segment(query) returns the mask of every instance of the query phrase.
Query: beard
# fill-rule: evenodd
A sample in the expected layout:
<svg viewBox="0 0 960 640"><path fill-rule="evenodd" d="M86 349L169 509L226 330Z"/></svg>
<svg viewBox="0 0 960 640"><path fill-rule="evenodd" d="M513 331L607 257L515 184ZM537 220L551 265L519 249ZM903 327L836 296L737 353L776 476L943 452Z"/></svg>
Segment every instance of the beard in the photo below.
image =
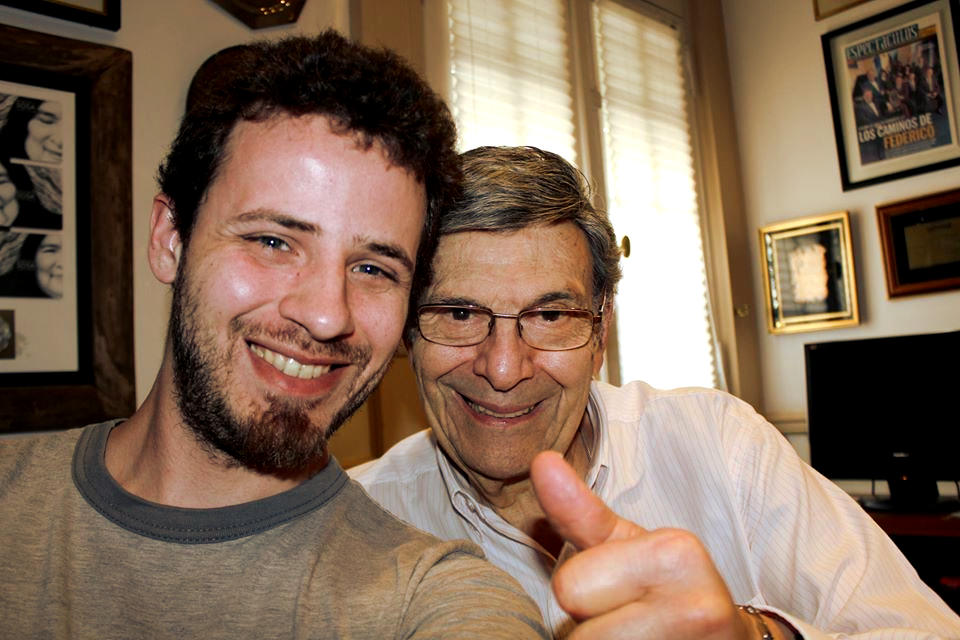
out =
<svg viewBox="0 0 960 640"><path fill-rule="evenodd" d="M334 396L318 399L295 399L267 393L265 409L252 400L245 414L230 402L231 350L217 349L215 335L201 326L201 307L186 276L187 266L183 260L174 283L169 338L172 342L174 394L182 419L202 447L214 458L229 467L242 467L266 474L287 478L318 471L327 463L327 442L332 435L363 403L379 382L389 365L389 360L365 380L355 380L342 404L330 417L325 425L311 416L323 404L336 402L340 397ZM268 335L281 343L295 344L305 352L343 357L363 372L371 360L371 349L338 342L316 342L303 327L292 325L282 330L273 330L235 317L229 324L229 335Z"/></svg>

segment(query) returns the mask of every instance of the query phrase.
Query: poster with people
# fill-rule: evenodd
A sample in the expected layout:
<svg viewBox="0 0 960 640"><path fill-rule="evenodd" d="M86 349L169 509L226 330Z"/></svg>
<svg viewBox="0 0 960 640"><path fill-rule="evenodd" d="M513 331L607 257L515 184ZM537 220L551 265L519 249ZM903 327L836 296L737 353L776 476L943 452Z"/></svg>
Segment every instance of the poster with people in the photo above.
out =
<svg viewBox="0 0 960 640"><path fill-rule="evenodd" d="M824 49L832 82L834 115L845 188L851 183L867 184L892 177L921 172L923 168L949 162L960 162L955 93L960 85L951 3L947 0L936 0L898 8L824 35Z"/></svg>
<svg viewBox="0 0 960 640"><path fill-rule="evenodd" d="M865 165L883 160L921 152L953 143L954 124L946 107L941 48L943 33L934 14L928 24L913 22L870 39L847 46L844 51L856 124L858 145L861 164Z"/></svg>
<svg viewBox="0 0 960 640"><path fill-rule="evenodd" d="M78 326L76 202L75 97L73 93L21 84L0 81L0 321L0 373L17 373L73 371L78 367Z"/></svg>

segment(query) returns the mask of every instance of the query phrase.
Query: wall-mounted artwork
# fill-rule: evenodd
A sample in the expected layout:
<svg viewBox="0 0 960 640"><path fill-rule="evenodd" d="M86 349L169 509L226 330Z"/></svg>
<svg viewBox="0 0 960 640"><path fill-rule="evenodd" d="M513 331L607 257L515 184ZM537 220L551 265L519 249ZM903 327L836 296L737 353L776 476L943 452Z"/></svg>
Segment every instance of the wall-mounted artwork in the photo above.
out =
<svg viewBox="0 0 960 640"><path fill-rule="evenodd" d="M876 206L885 271L888 296L894 297L960 288L960 188Z"/></svg>
<svg viewBox="0 0 960 640"><path fill-rule="evenodd" d="M252 29L259 29L276 26L295 23L298 19L306 0L211 0Z"/></svg>
<svg viewBox="0 0 960 640"><path fill-rule="evenodd" d="M761 261L764 271L765 301L768 331L775 334L831 329L858 325L860 321L848 211L842 211L824 215L801 218L766 226L759 230Z"/></svg>
<svg viewBox="0 0 960 640"><path fill-rule="evenodd" d="M10 358L0 363L0 372L11 373L75 371L79 365L77 254L76 117L75 94L34 85L0 81L0 304L12 315L18 329Z"/></svg>
<svg viewBox="0 0 960 640"><path fill-rule="evenodd" d="M0 0L0 4L54 17L114 31L119 30L121 25L121 0Z"/></svg>
<svg viewBox="0 0 960 640"><path fill-rule="evenodd" d="M115 48L0 25L0 388L0 432L70 427L130 413L134 408L132 323L131 206L131 53Z"/></svg>
<svg viewBox="0 0 960 640"><path fill-rule="evenodd" d="M869 0L813 0L815 19L818 21L846 10L852 7L868 1Z"/></svg>
<svg viewBox="0 0 960 640"><path fill-rule="evenodd" d="M957 51L958 0L919 0L822 35L822 44L829 87L842 188L848 190L960 164L960 140L958 126L960 111L960 74Z"/></svg>

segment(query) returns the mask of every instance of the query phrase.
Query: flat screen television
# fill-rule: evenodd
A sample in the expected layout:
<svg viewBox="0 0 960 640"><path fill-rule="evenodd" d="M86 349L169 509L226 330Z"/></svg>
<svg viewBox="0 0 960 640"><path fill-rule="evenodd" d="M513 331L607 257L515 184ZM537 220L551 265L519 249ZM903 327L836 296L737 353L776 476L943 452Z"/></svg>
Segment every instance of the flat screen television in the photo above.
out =
<svg viewBox="0 0 960 640"><path fill-rule="evenodd" d="M867 508L927 511L960 510L960 502L939 496L937 481L960 481L960 331L805 344L806 393L811 465L832 480L886 480L890 489L889 499L871 498L861 500Z"/></svg>

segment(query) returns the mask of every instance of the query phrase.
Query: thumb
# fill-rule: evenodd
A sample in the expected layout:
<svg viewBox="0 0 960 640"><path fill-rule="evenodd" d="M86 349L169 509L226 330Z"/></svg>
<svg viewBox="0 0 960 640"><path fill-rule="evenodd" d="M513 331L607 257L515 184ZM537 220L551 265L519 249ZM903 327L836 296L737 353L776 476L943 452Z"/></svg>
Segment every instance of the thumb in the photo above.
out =
<svg viewBox="0 0 960 640"><path fill-rule="evenodd" d="M544 511L557 533L581 550L610 541L634 537L645 531L641 527L618 516L593 494L559 452L545 451L537 455L532 462L530 474L535 493Z"/></svg>

